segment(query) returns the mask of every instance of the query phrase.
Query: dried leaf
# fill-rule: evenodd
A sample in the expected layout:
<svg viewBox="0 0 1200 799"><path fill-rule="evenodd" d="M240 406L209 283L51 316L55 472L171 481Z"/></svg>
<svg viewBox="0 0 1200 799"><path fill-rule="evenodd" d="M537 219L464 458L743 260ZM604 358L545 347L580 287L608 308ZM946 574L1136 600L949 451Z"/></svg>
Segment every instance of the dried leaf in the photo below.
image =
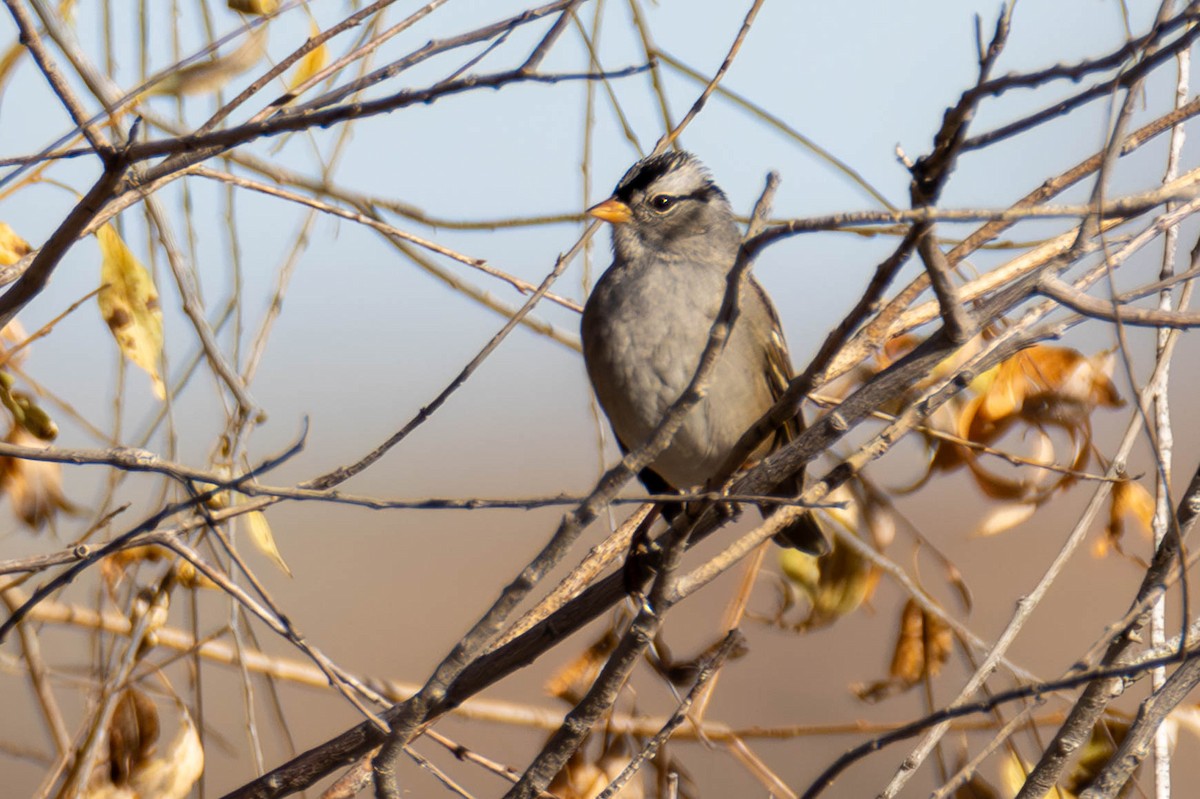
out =
<svg viewBox="0 0 1200 799"><path fill-rule="evenodd" d="M1 457L0 462L0 489L8 494L14 511L27 526L35 530L40 530L48 523L53 521L59 512L74 514L78 510L65 497L62 488L60 465L56 463L15 458ZM46 444L18 425L14 425L5 438L5 442L21 446L44 448Z"/></svg>
<svg viewBox="0 0 1200 799"><path fill-rule="evenodd" d="M145 562L158 562L172 557L172 553L168 550L157 545L144 545L121 550L107 556L101 560L100 567L101 576L109 595L115 602L116 591L131 566L137 565Z"/></svg>
<svg viewBox="0 0 1200 799"><path fill-rule="evenodd" d="M0 56L0 96L2 96L5 85L22 55L26 52L26 49L18 40Z"/></svg>
<svg viewBox="0 0 1200 799"><path fill-rule="evenodd" d="M294 90L305 83L324 68L328 61L328 51L326 43L322 43L301 58L289 83L289 89ZM314 21L310 27L310 39L320 34L319 28Z"/></svg>
<svg viewBox="0 0 1200 799"><path fill-rule="evenodd" d="M1104 766L1108 763L1129 730L1129 724L1108 717L1094 726L1088 741L1080 750L1077 762L1061 779L1060 784L1046 794L1047 799L1074 799L1088 788ZM1025 781L1029 769L1010 755L1001 763L1001 779L1010 795L1015 795Z"/></svg>
<svg viewBox="0 0 1200 799"><path fill-rule="evenodd" d="M1155 507L1155 500L1148 490L1139 482L1128 479L1122 479L1115 483L1110 498L1108 523L1105 530L1105 537L1093 549L1093 553L1103 557L1111 548L1121 552L1121 540L1124 535L1126 518L1132 516L1144 533L1151 533Z"/></svg>
<svg viewBox="0 0 1200 799"><path fill-rule="evenodd" d="M166 748L161 757L148 759L133 769L126 784L116 785L107 780L91 787L85 794L86 799L185 799L204 770L204 752L195 725L186 710L181 707L180 727L172 741Z"/></svg>
<svg viewBox="0 0 1200 799"><path fill-rule="evenodd" d="M630 746L624 737L618 737L608 743L598 757L592 760L584 752L583 748L578 749L548 787L548 792L561 799L595 799L624 769L631 761ZM644 784L640 773L635 775L619 792L614 795L614 799L643 799L645 792Z"/></svg>
<svg viewBox="0 0 1200 799"><path fill-rule="evenodd" d="M1022 763L1015 755L1010 754L1001 761L1000 770L1001 783L1004 787L1005 795L1015 796L1024 784L1029 771L1028 765ZM1058 786L1052 788L1045 794L1043 799L1076 799L1076 795Z"/></svg>
<svg viewBox="0 0 1200 799"><path fill-rule="evenodd" d="M793 550L781 550L780 559L784 572L808 597L811 605L809 615L797 626L804 630L829 624L857 609L872 593L878 581L878 572L856 552L835 539L830 552L818 560ZM814 562L819 572L814 582L811 576L812 564L805 557Z"/></svg>
<svg viewBox="0 0 1200 799"><path fill-rule="evenodd" d="M955 590L959 597L965 611L970 613L973 608L973 598L972 593L969 587L966 583L962 573L957 566L948 561L944 560L943 565L946 572L946 578L948 582Z"/></svg>
<svg viewBox="0 0 1200 799"><path fill-rule="evenodd" d="M96 232L102 254L101 277L103 287L97 298L102 316L112 332L123 354L152 377L154 393L160 400L165 399L166 389L158 370L163 346L162 315L157 291L149 273L135 257L111 225L105 225Z"/></svg>
<svg viewBox="0 0 1200 799"><path fill-rule="evenodd" d="M186 588L213 589L219 589L218 585L205 575L197 570L191 562L181 558L176 561L173 567L175 579L178 584Z"/></svg>
<svg viewBox="0 0 1200 799"><path fill-rule="evenodd" d="M1122 403L1111 377L1114 361L1111 353L1106 352L1089 358L1074 349L1044 345L1036 345L1013 356L998 366L996 377L986 393L979 417L981 423L995 423L1007 417L1019 415L1029 422L1053 423L1061 426L1076 427L1084 423L1092 411L1099 407L1119 407Z"/></svg>
<svg viewBox="0 0 1200 799"><path fill-rule="evenodd" d="M1100 771L1111 759L1117 748L1124 739L1129 729L1128 723L1106 718L1094 726L1088 741L1081 749L1077 761L1061 781L1063 787L1074 794L1081 794L1094 782Z"/></svg>
<svg viewBox="0 0 1200 799"><path fill-rule="evenodd" d="M159 734L159 721L157 709L152 700L137 688L129 688L118 698L108 730L110 780L115 785L126 785L135 771L142 768L153 753Z"/></svg>
<svg viewBox="0 0 1200 799"><path fill-rule="evenodd" d="M903 608L899 630L887 679L854 689L861 700L874 702L908 689L924 679L935 677L948 659L953 647L953 637L949 628L942 619L924 610L911 598Z"/></svg>
<svg viewBox="0 0 1200 799"><path fill-rule="evenodd" d="M0 222L0 266L7 266L15 264L23 257L32 251L30 245L13 230L8 224ZM0 72L0 79L2 79L2 72ZM2 70L2 64L0 64L0 70Z"/></svg>
<svg viewBox="0 0 1200 799"><path fill-rule="evenodd" d="M954 795L954 799L1001 799L996 790L990 785L979 774L974 774L970 779L955 791Z"/></svg>
<svg viewBox="0 0 1200 799"><path fill-rule="evenodd" d="M42 442L51 441L57 437L58 429L51 417L42 409L30 395L20 391L13 390L14 380L9 373L0 371L0 403L12 414L12 422Z"/></svg>
<svg viewBox="0 0 1200 799"><path fill-rule="evenodd" d="M792 548L781 548L778 553L778 558L782 573L791 582L800 588L810 597L815 595L818 589L821 574L818 557Z"/></svg>
<svg viewBox="0 0 1200 799"><path fill-rule="evenodd" d="M997 446L997 442L1021 424L1035 432L1034 451L1025 455L1027 460L1048 465L1069 464L1069 470L1085 470L1091 454L1091 414L1099 407L1116 407L1122 403L1110 378L1114 358L1108 352L1087 358L1074 349L1038 345L1016 354L971 383L976 396L953 407L953 423L940 416L930 422L937 429L946 430L959 437L986 446ZM1010 478L983 465L992 462L970 448L950 442L929 440L935 456L917 486L923 485L935 471L950 471L966 464L979 488L992 499L1039 504L1077 480L1070 472L1054 472L1034 467L1021 468L1019 478ZM1044 430L1048 425L1066 432L1072 449L1064 454L1055 453L1055 443Z"/></svg>
<svg viewBox="0 0 1200 799"><path fill-rule="evenodd" d="M227 84L235 77L255 66L266 53L268 37L268 25L260 25L248 33L241 45L230 53L168 73L146 92L147 95L164 95L183 96L216 92ZM251 13L268 13L264 12L246 12Z"/></svg>
<svg viewBox="0 0 1200 799"><path fill-rule="evenodd" d="M986 537L998 534L1012 529L1030 519L1038 509L1038 505L1034 503L1008 503L994 508L987 514L971 535L978 537Z"/></svg>
<svg viewBox="0 0 1200 799"><path fill-rule="evenodd" d="M948 658L952 647L952 638L949 628L942 619L925 611L911 598L902 611L900 635L898 637L890 670L892 676L912 684L927 676L936 676Z"/></svg>
<svg viewBox="0 0 1200 799"><path fill-rule="evenodd" d="M228 7L233 10L243 13L255 15L264 15L273 13L279 9L279 0L228 0Z"/></svg>
<svg viewBox="0 0 1200 799"><path fill-rule="evenodd" d="M243 515L246 528L253 543L258 550L269 557L281 571L291 578L292 573L277 548L271 528L264 514L260 511L251 511Z"/></svg>
<svg viewBox="0 0 1200 799"><path fill-rule="evenodd" d="M613 629L608 629L602 636L579 655L555 672L544 684L544 690L551 696L562 699L573 705L578 703L593 683L597 674L617 644L617 637Z"/></svg>

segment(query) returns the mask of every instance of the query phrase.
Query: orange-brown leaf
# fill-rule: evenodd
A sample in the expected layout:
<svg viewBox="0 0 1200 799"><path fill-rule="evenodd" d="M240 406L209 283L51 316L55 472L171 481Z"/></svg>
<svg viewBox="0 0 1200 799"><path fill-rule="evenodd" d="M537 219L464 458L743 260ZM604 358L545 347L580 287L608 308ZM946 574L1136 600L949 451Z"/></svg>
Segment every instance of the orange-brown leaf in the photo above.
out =
<svg viewBox="0 0 1200 799"><path fill-rule="evenodd" d="M1146 534L1151 532L1155 508L1155 500L1148 490L1139 482L1129 479L1122 479L1114 484L1109 503L1109 517L1105 532L1105 541L1093 551L1099 555L1106 554L1109 548L1120 550L1120 543L1125 531L1125 519L1132 517Z"/></svg>

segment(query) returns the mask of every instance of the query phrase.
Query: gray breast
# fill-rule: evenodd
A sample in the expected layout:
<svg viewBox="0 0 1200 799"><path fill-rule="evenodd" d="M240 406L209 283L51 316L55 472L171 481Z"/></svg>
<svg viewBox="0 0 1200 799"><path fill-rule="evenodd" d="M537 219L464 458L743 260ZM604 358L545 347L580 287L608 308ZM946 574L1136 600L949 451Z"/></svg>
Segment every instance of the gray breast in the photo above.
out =
<svg viewBox="0 0 1200 799"><path fill-rule="evenodd" d="M724 273L681 264L665 269L661 263L649 270L632 267L610 268L596 286L584 310L582 333L585 362L599 401L622 444L628 448L642 444L692 378L727 286ZM748 325L737 324L708 384L706 397L690 412L668 449L650 466L677 489L700 485L716 471L740 436L771 404L770 387L764 375L764 352ZM742 302L762 302L754 291L745 291Z"/></svg>

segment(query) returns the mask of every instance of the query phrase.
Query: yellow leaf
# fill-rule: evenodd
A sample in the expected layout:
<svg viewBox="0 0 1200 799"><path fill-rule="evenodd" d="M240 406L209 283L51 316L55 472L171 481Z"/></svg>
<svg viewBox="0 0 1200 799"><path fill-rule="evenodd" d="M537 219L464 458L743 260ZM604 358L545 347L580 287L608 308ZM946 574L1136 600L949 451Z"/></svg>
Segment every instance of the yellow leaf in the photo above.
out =
<svg viewBox="0 0 1200 799"><path fill-rule="evenodd" d="M162 315L157 291L149 273L128 248L111 225L105 225L96 232L102 254L101 277L103 287L97 298L102 316L112 332L123 354L152 377L154 393L160 400L166 397L166 388L158 370L163 344Z"/></svg>
<svg viewBox="0 0 1200 799"><path fill-rule="evenodd" d="M8 224L0 222L0 266L6 266L14 264L31 251L29 244L22 238L14 232ZM2 80L2 69L0 69L0 80Z"/></svg>
<svg viewBox="0 0 1200 799"><path fill-rule="evenodd" d="M259 511L252 511L244 514L246 528L254 544L259 551L266 555L286 574L291 577L292 573L280 553L275 543L270 526L264 514Z"/></svg>
<svg viewBox="0 0 1200 799"><path fill-rule="evenodd" d="M273 13L278 10L279 4L278 0L228 0L227 4L230 9L247 14L262 15Z"/></svg>
<svg viewBox="0 0 1200 799"><path fill-rule="evenodd" d="M1001 761L1000 770L1001 781L1006 790L1006 795L1015 796L1024 784L1027 775L1030 769L1014 755L1010 754ZM1054 786L1043 797L1043 799L1075 799L1075 795L1065 790L1061 787Z"/></svg>
<svg viewBox="0 0 1200 799"><path fill-rule="evenodd" d="M780 554L781 567L787 577L808 596L811 611L801 625L806 628L815 628L827 625L852 612L871 596L878 581L878 572L854 550L835 539L830 552L818 559L790 550L782 550Z"/></svg>
<svg viewBox="0 0 1200 799"><path fill-rule="evenodd" d="M324 68L328 61L328 50L324 42L302 57L289 83L289 89L293 90L305 83ZM310 38L317 36L321 32L317 24L311 23Z"/></svg>

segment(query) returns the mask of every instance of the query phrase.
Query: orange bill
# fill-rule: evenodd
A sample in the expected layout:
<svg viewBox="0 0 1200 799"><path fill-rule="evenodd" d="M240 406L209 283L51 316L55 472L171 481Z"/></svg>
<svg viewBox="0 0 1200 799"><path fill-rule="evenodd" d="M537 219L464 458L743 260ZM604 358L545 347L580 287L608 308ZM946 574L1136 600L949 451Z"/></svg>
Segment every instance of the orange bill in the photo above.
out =
<svg viewBox="0 0 1200 799"><path fill-rule="evenodd" d="M603 220L615 224L628 222L632 216L631 210L626 204L615 198L610 198L588 209L586 213Z"/></svg>

